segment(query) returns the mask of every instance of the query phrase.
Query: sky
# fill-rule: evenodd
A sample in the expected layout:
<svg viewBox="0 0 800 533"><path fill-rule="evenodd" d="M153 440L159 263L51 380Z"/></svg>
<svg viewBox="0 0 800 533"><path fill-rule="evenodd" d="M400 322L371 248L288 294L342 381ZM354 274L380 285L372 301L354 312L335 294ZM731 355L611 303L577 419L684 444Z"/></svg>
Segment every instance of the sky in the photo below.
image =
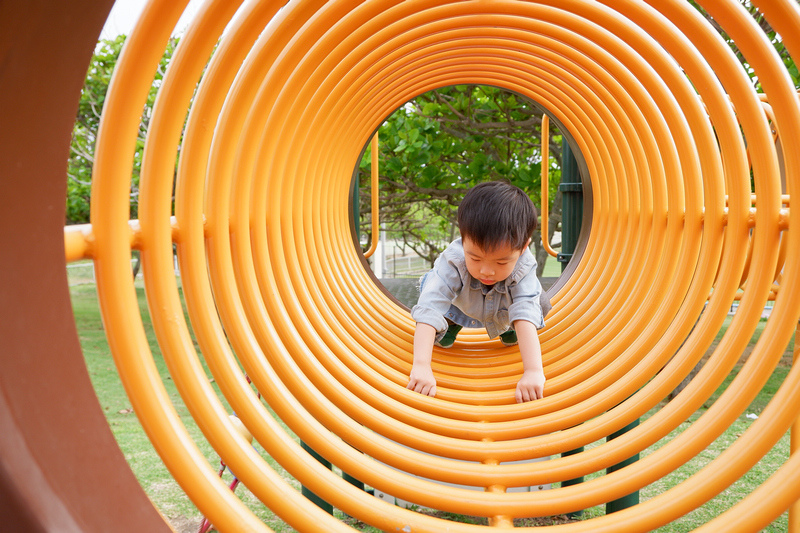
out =
<svg viewBox="0 0 800 533"><path fill-rule="evenodd" d="M116 0L100 36L100 39L112 39L121 34L129 35L138 19L148 0ZM202 4L204 0L190 0L188 5L177 25L174 34L178 34L183 32L191 19Z"/></svg>

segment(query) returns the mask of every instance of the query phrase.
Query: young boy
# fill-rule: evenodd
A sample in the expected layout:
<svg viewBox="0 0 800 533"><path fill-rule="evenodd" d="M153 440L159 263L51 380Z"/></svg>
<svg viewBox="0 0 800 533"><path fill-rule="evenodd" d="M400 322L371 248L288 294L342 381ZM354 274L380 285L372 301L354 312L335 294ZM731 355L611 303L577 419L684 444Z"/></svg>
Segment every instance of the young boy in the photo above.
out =
<svg viewBox="0 0 800 533"><path fill-rule="evenodd" d="M536 276L536 260L528 248L537 223L537 212L529 197L520 189L507 182L494 181L479 184L468 191L458 209L458 222L461 238L450 244L435 262L433 269L421 278L419 301L410 311L416 323L413 348L413 364L407 388L426 395L436 396L436 381L431 368L433 343L446 348L452 346L461 327L485 327L490 338L500 337L505 346L519 344L524 373L516 386L515 397L518 403L542 398L545 379L537 330L544 327L544 315L549 309L549 303Z"/></svg>

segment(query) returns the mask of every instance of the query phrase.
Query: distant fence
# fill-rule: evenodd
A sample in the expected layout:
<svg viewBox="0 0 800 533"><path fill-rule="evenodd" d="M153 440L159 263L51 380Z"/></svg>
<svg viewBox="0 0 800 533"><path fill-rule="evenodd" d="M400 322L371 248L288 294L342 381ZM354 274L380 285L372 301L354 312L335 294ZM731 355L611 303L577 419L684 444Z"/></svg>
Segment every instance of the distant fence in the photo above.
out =
<svg viewBox="0 0 800 533"><path fill-rule="evenodd" d="M405 256L395 257L387 256L385 259L385 268L384 277L391 278L418 277L425 273L430 267L428 261L416 255L409 255Z"/></svg>
<svg viewBox="0 0 800 533"><path fill-rule="evenodd" d="M67 274L69 287L78 285L95 283L94 261L89 260L67 263ZM174 269L176 277L180 275L176 257L174 263ZM131 273L133 273L133 269L137 259L131 259ZM135 279L142 279L142 272L140 269Z"/></svg>
<svg viewBox="0 0 800 533"><path fill-rule="evenodd" d="M389 256L385 258L385 269L383 276L389 278L417 278L426 272L430 267L427 261L415 255L406 255L404 256ZM67 264L67 274L69 286L95 283L94 264L92 260L85 260ZM175 262L175 275L180 276L177 260ZM131 263L132 272L136 260L132 258ZM137 275L136 279L141 279L142 275L141 270Z"/></svg>

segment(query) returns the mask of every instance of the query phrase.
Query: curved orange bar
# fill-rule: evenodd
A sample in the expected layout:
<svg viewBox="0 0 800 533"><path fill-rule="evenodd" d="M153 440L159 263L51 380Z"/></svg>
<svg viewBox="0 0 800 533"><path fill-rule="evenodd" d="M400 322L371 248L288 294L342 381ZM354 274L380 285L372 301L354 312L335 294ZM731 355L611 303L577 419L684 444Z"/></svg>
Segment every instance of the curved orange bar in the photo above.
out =
<svg viewBox="0 0 800 533"><path fill-rule="evenodd" d="M378 192L379 188L379 134L376 132L372 138L371 143L371 182L372 192L371 197L372 239L370 247L364 254L365 259L371 257L377 249L378 243L378 237L380 229L379 218L379 196Z"/></svg>
<svg viewBox="0 0 800 533"><path fill-rule="evenodd" d="M148 133L142 172L139 227L126 219L130 162L141 105L181 4L153 0L125 48L107 100L95 166L92 226L66 231L66 258L94 258L101 304L114 358L138 416L170 471L205 515L224 529L267 529L219 480L181 426L152 364L129 274L130 249L141 249L149 309L161 349L185 404L210 443L254 494L297 530L345 530L345 526L305 500L235 431L227 415L231 407L262 448L305 486L350 515L385 530L440 531L444 522L380 502L329 472L292 440L269 410L318 453L369 485L409 501L458 513L486 515L494 527L509 526L513 517L571 512L639 490L690 460L727 429L766 383L792 336L800 311L797 277L800 249L789 199L799 180L800 152L775 150L775 138L799 138L800 104L784 68L745 11L732 3L701 1L746 55L766 90L759 96L727 46L697 12L682 0L650 1L619 0L354 2L209 2L187 30L164 79ZM545 399L516 406L511 395L521 367L514 349L500 347L481 331L462 334L454 348L434 352L440 395L430 399L405 390L414 328L407 311L389 300L364 268L351 234L349 195L353 168L368 138L392 111L423 91L457 83L483 83L511 89L538 102L567 129L585 160L592 220L584 229L585 250L572 276L552 298L555 306L541 337L548 381ZM631 509L554 528L565 531L649 531L676 519L721 492L754 465L797 420L800 374L796 365L765 411L730 448L691 479ZM753 354L718 402L686 430L630 467L579 485L532 493L505 493L508 487L555 482L597 472L650 447L687 420L722 384L749 343L768 297L776 304ZM740 504L704 526L708 528L764 527L794 502L800 465L796 454L750 498L770 491L771 503L746 513ZM598 441L655 408L710 351L701 371L678 396L625 435L575 455L537 463L507 464L511 461L550 456ZM800 18L797 6L788 0L761 7L795 55ZM172 265L172 242L177 244L189 325L185 321ZM740 297L739 309L722 339L710 349L732 302ZM219 402L199 361L201 353L225 398ZM477 531L483 527L447 522L451 531ZM172 217L173 171L181 148ZM442 485L434 481L471 485L481 492ZM269 405L261 403L244 372Z"/></svg>
<svg viewBox="0 0 800 533"><path fill-rule="evenodd" d="M549 241L549 234L548 230L549 224L549 115L543 114L541 124L541 146L540 150L541 156L541 225L542 244L549 255L556 258L559 254L553 249Z"/></svg>

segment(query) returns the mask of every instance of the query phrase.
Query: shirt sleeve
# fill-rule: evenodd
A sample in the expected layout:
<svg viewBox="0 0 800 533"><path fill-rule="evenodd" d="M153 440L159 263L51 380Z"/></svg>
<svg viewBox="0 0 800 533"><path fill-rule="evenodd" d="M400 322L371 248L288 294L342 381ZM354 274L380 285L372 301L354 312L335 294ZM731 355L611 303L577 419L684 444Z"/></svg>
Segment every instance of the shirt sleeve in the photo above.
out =
<svg viewBox="0 0 800 533"><path fill-rule="evenodd" d="M531 272L524 276L520 281L508 289L512 299L512 303L509 307L509 320L512 324L518 320L525 320L534 324L537 329L541 329L545 326L540 298L543 292L542 286L535 274L536 270L534 267Z"/></svg>
<svg viewBox="0 0 800 533"><path fill-rule="evenodd" d="M428 324L435 328L438 333L447 329L448 325L444 316L450 308L452 303L462 286L461 276L456 265L447 259L443 253L435 263L434 267L423 279L420 290L420 296L418 302L411 310L411 316L417 322Z"/></svg>

